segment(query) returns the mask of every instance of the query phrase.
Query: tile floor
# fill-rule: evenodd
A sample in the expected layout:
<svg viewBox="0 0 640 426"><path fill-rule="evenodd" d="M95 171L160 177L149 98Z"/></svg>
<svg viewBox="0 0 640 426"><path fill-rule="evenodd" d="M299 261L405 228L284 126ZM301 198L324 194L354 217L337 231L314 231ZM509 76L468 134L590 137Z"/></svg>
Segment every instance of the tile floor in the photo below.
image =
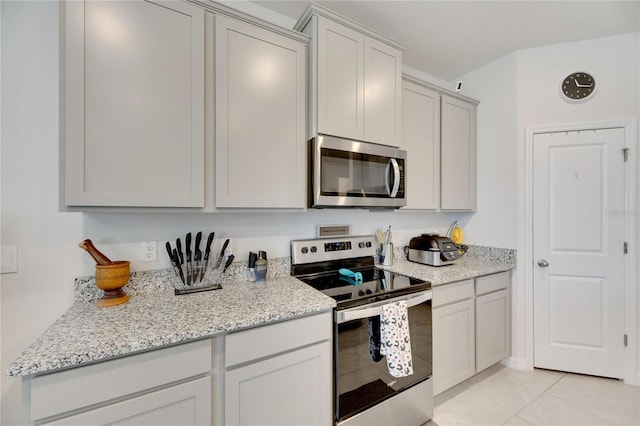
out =
<svg viewBox="0 0 640 426"><path fill-rule="evenodd" d="M582 426L611 425L640 425L640 387L627 385L618 380L601 378L546 370L522 371L509 368L501 364L497 364L455 387L435 397L434 418L424 426L475 425L540 425L551 426L578 425Z"/></svg>

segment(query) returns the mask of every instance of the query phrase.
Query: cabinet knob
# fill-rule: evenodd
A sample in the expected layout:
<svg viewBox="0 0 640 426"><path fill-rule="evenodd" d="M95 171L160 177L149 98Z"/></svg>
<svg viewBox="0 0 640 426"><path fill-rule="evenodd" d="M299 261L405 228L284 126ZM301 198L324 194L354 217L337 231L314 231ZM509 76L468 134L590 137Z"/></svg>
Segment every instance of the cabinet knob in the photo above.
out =
<svg viewBox="0 0 640 426"><path fill-rule="evenodd" d="M549 262L544 259L541 259L537 261L538 266L545 268L549 266Z"/></svg>

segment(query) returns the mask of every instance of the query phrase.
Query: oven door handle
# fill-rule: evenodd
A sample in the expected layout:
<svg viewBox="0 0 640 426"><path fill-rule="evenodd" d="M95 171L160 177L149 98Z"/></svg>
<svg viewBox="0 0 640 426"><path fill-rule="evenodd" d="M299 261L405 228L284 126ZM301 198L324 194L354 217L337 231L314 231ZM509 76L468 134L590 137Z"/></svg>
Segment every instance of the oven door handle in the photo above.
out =
<svg viewBox="0 0 640 426"><path fill-rule="evenodd" d="M348 309L343 311L338 311L336 315L337 323L340 324L349 321L377 316L382 314L382 307L387 304L403 300L406 300L407 304L407 308L409 308L425 302L432 299L432 292L430 289L410 298L402 299L403 298L384 300L365 307Z"/></svg>

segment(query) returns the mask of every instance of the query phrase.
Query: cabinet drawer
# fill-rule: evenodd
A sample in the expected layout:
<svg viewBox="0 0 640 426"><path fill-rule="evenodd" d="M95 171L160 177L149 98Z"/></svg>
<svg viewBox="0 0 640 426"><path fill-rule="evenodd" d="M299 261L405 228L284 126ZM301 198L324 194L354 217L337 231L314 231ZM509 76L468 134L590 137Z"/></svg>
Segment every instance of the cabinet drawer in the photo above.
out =
<svg viewBox="0 0 640 426"><path fill-rule="evenodd" d="M31 420L34 421L106 401L210 372L212 360L210 340L203 340L139 354L41 376L37 376L29 380L31 397Z"/></svg>
<svg viewBox="0 0 640 426"><path fill-rule="evenodd" d="M211 425L211 376L204 377L138 396L109 405L68 417L42 425L51 426L124 425L163 425L200 426Z"/></svg>
<svg viewBox="0 0 640 426"><path fill-rule="evenodd" d="M225 367L229 367L257 359L284 352L303 346L326 340L331 338L333 321L332 312L324 313L255 328L230 334L226 337L225 348Z"/></svg>
<svg viewBox="0 0 640 426"><path fill-rule="evenodd" d="M477 278L476 281L476 287L475 294L480 295L503 289L508 288L510 284L510 272L508 271L490 275Z"/></svg>
<svg viewBox="0 0 640 426"><path fill-rule="evenodd" d="M474 296L474 280L472 279L433 287L433 301L432 303L434 308L464 299L470 298Z"/></svg>

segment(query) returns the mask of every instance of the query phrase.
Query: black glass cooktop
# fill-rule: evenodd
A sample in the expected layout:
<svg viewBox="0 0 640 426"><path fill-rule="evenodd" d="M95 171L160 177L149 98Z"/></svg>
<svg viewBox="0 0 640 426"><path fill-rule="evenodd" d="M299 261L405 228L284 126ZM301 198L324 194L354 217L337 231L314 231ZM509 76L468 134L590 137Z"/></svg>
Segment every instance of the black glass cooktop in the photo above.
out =
<svg viewBox="0 0 640 426"><path fill-rule="evenodd" d="M380 270L373 266L346 268L350 271L362 274L362 282L357 281L350 277L350 274L345 275L336 270L298 277L302 281L336 300L338 304L336 309L343 309L351 307L397 297L431 288L431 284L425 281L412 278L392 272Z"/></svg>

